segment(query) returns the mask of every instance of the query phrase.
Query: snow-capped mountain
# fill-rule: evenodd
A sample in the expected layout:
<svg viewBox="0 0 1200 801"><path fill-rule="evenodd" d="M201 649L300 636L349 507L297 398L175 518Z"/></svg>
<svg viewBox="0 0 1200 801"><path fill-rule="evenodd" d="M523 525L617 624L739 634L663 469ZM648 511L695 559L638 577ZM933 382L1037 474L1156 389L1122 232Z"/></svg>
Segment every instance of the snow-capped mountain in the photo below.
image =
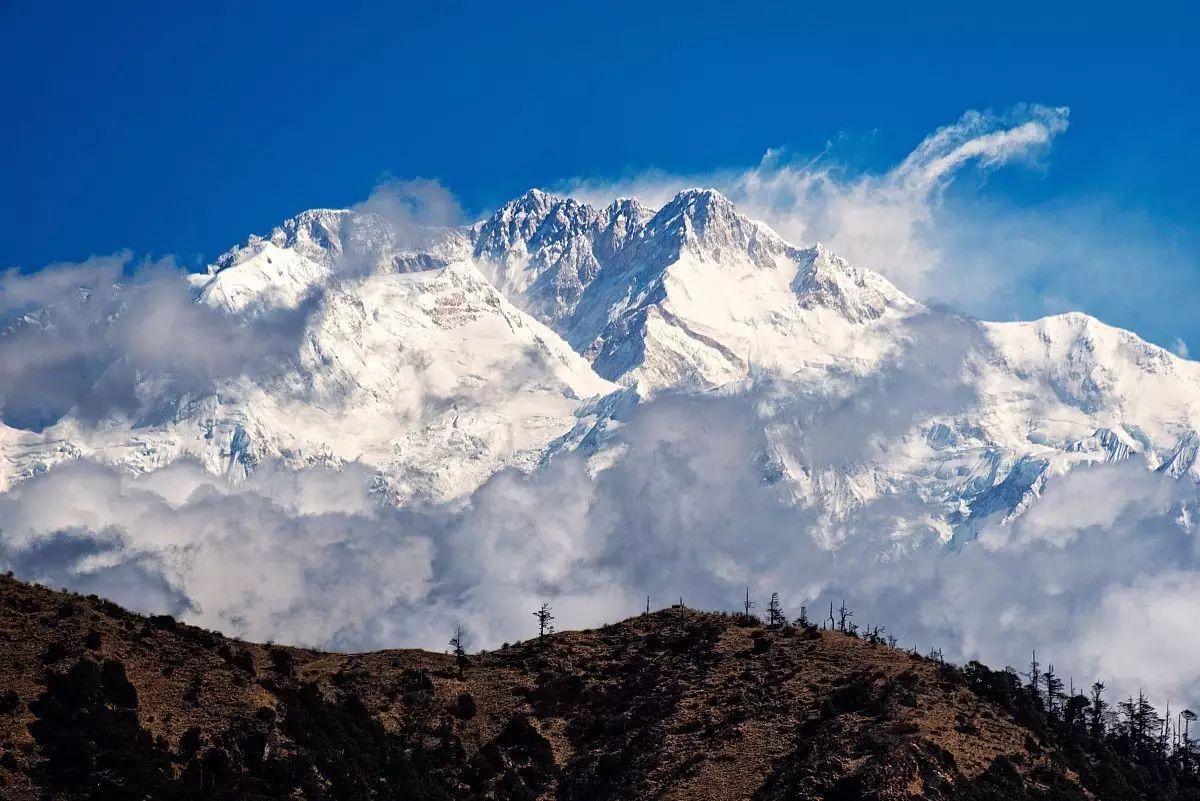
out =
<svg viewBox="0 0 1200 801"><path fill-rule="evenodd" d="M471 227L421 228L350 210L310 210L224 254L206 271L188 277L193 301L252 331L274 315L292 314L299 333L264 364L217 380L214 391L182 393L150 372L139 377L144 406L160 413L120 413L98 421L68 413L43 431L0 428L5 486L73 458L88 457L146 472L188 455L235 479L266 459L291 465L361 463L377 471L391 502L461 501L503 466L532 471L559 452L581 449L598 469L621 457L610 436L637 406L674 393L752 397L768 445L755 469L790 503L813 508L822 522L816 534L832 545L850 535L864 514L905 534L970 537L984 519L1010 516L1035 503L1044 483L1082 463L1136 458L1175 477L1200 477L1200 366L1079 313L1024 323L984 323L925 308L874 272L854 267L820 245L798 248L712 190L694 188L654 211L629 198L600 209L533 189Z"/></svg>

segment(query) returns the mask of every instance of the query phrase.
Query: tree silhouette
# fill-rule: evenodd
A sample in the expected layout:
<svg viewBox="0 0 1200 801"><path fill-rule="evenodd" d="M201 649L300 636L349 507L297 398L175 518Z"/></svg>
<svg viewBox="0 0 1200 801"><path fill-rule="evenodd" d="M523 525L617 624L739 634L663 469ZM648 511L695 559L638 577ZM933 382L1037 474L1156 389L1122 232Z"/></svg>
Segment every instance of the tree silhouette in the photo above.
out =
<svg viewBox="0 0 1200 801"><path fill-rule="evenodd" d="M787 621L780 602L779 595L777 592L773 592L770 597L769 603L767 609L768 621L768 625L774 627L779 627L785 625Z"/></svg>
<svg viewBox="0 0 1200 801"><path fill-rule="evenodd" d="M1042 680L1041 666L1036 657L1036 649L1032 653L1029 671L1025 674L1028 681L1027 687L1031 693L1034 701L1039 707L1044 708L1042 701L1040 688Z"/></svg>
<svg viewBox="0 0 1200 801"><path fill-rule="evenodd" d="M1106 688L1103 682L1098 679L1091 687L1090 708L1091 716L1089 728L1089 733L1093 740L1097 742L1101 741L1105 734L1105 712L1109 707L1102 697Z"/></svg>
<svg viewBox="0 0 1200 801"><path fill-rule="evenodd" d="M1119 712L1123 717L1122 732L1127 739L1129 750L1135 758L1146 757L1155 743L1154 733L1161 723L1156 712L1141 690L1137 698L1129 697L1118 705Z"/></svg>
<svg viewBox="0 0 1200 801"><path fill-rule="evenodd" d="M551 612L551 608L548 603L543 602L540 608L532 613L537 618L539 631L538 635L539 639L544 638L545 634L554 632L554 628L551 622L555 619Z"/></svg>
<svg viewBox="0 0 1200 801"><path fill-rule="evenodd" d="M748 586L745 591L744 610L744 614L747 618L751 616L752 610L757 604L751 599Z"/></svg>
<svg viewBox="0 0 1200 801"><path fill-rule="evenodd" d="M449 641L451 647L457 663L460 668L464 666L467 662L467 655L465 647L465 636L461 625L455 628L455 633Z"/></svg>
<svg viewBox="0 0 1200 801"><path fill-rule="evenodd" d="M1189 709L1185 709L1179 714L1182 723L1181 740L1181 756L1180 760L1182 768L1185 773L1190 773L1195 763L1195 745L1190 738L1190 724L1197 719L1197 714Z"/></svg>
<svg viewBox="0 0 1200 801"><path fill-rule="evenodd" d="M848 627L848 620L854 613L847 608L844 599L838 609L838 630L843 633L851 633Z"/></svg>
<svg viewBox="0 0 1200 801"><path fill-rule="evenodd" d="M1063 681L1055 674L1053 664L1049 663L1043 675L1043 681L1046 687L1046 711L1052 717L1055 715L1058 708L1058 700L1063 697Z"/></svg>

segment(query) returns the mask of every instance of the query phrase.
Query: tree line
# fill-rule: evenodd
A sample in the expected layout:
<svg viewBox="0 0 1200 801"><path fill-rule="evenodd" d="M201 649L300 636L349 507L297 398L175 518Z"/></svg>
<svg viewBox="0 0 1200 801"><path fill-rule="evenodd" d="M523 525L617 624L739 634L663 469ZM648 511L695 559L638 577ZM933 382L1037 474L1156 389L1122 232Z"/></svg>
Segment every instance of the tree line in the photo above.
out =
<svg viewBox="0 0 1200 801"><path fill-rule="evenodd" d="M1119 700L1109 699L1107 683L1098 678L1089 685L1077 687L1072 677L1064 679L1050 662L1041 663L1035 650L1025 672L1008 666L998 672L974 660L961 667L948 663L938 647L920 655L914 648L908 652L937 662L947 678L967 685L978 694L1012 712L1014 719L1047 739L1063 752L1074 770L1104 772L1131 765L1140 773L1136 775L1109 775L1102 780L1122 782L1133 787L1158 787L1160 782L1182 782L1195 789L1200 799L1200 727L1197 713L1188 708L1172 711L1168 703L1161 715L1142 691ZM878 646L899 649L897 640L881 625L857 624L854 612L843 599L837 607L831 602L819 625L810 620L808 607L802 604L798 617L789 620L778 592L771 592L763 618L754 613L759 606L747 586L738 615L743 622L775 628L792 627L837 632ZM554 632L552 606L544 602L532 614L536 621L538 641ZM450 642L461 667L466 659L464 632L459 626ZM645 597L645 614L651 614L651 597ZM686 608L682 596L672 608Z"/></svg>

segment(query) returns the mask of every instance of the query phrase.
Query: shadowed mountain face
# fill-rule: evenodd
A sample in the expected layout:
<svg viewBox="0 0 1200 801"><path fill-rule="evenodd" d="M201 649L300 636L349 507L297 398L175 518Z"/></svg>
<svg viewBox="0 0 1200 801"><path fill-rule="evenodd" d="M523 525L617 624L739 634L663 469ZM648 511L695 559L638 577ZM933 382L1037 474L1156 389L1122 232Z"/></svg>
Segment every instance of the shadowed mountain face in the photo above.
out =
<svg viewBox="0 0 1200 801"><path fill-rule="evenodd" d="M808 799L1195 798L1196 788L1167 762L1149 767L1111 748L1087 751L1035 707L1007 677L975 664L961 670L860 637L799 626L766 627L754 619L673 608L589 631L564 632L464 658L407 649L348 655L239 642L165 618L143 618L109 603L0 578L0 795L7 799L200 799Z"/></svg>

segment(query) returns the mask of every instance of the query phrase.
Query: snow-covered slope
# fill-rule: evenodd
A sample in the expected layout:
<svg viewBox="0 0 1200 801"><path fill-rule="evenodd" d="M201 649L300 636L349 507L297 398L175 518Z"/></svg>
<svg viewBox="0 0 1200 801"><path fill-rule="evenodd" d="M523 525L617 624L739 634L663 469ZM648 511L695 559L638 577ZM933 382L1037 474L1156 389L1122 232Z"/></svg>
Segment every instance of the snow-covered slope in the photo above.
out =
<svg viewBox="0 0 1200 801"><path fill-rule="evenodd" d="M266 459L293 465L358 461L376 470L393 503L461 500L504 465L533 471L554 453L579 447L599 470L622 457L609 436L640 405L679 391L714 398L748 395L768 446L755 466L787 502L815 510L818 536L835 545L863 526L889 526L899 539L970 537L983 519L1014 515L1036 501L1044 483L1082 463L1135 458L1174 477L1200 478L1200 366L1078 313L1026 323L986 323L927 309L872 272L854 267L819 245L801 249L741 213L713 189L685 190L656 212L630 199L602 208L532 190L471 227L420 229L354 211L311 210L223 255L206 272L188 277L194 302L219 310L233 326L252 326L283 312L299 318L298 333L264 364L219 381L213 392L180 394L151 374L141 377L149 414L115 414L101 421L70 413L42 432L0 427L0 482L7 486L65 460L88 456L144 472L188 455L235 479Z"/></svg>
<svg viewBox="0 0 1200 801"><path fill-rule="evenodd" d="M713 190L687 190L652 215L635 201L619 201L602 211L535 192L505 206L483 226L476 253L519 304L554 327L608 379L637 386L646 396L663 389L708 389L746 377L752 365L789 370L808 364L873 358L882 350L887 321L920 308L880 276L855 269L820 246L805 250L790 246L771 230L740 215L726 198Z"/></svg>
<svg viewBox="0 0 1200 801"><path fill-rule="evenodd" d="M267 238L252 236L245 245L231 249L210 266L207 272L188 276L203 300L237 312L250 308L292 307L333 276L415 272L443 267L469 257L474 233L470 228L399 228L381 215L343 210L317 209L304 212L276 227Z"/></svg>
<svg viewBox="0 0 1200 801"><path fill-rule="evenodd" d="M0 479L7 486L67 459L88 457L140 471L154 470L184 456L200 459L210 471L238 478L264 460L279 460L291 466L357 461L377 470L393 502L450 500L466 495L501 466L535 467L549 442L571 430L579 421L574 412L585 399L614 390L554 333L507 302L470 262L460 262L425 272L377 274L329 282L304 311L305 324L294 351L277 353L267 370L222 381L216 392L201 397L145 398L145 407L168 402L171 410L164 420L147 423L144 415L122 415L92 426L70 415L41 433L0 428L5 470ZM242 307L253 294L231 295L213 290L224 285L244 286L261 278L262 262L253 258L226 266L200 287L200 301ZM273 303L294 302L300 293L275 291L273 285L263 290ZM310 268L319 261L285 248L294 263Z"/></svg>

